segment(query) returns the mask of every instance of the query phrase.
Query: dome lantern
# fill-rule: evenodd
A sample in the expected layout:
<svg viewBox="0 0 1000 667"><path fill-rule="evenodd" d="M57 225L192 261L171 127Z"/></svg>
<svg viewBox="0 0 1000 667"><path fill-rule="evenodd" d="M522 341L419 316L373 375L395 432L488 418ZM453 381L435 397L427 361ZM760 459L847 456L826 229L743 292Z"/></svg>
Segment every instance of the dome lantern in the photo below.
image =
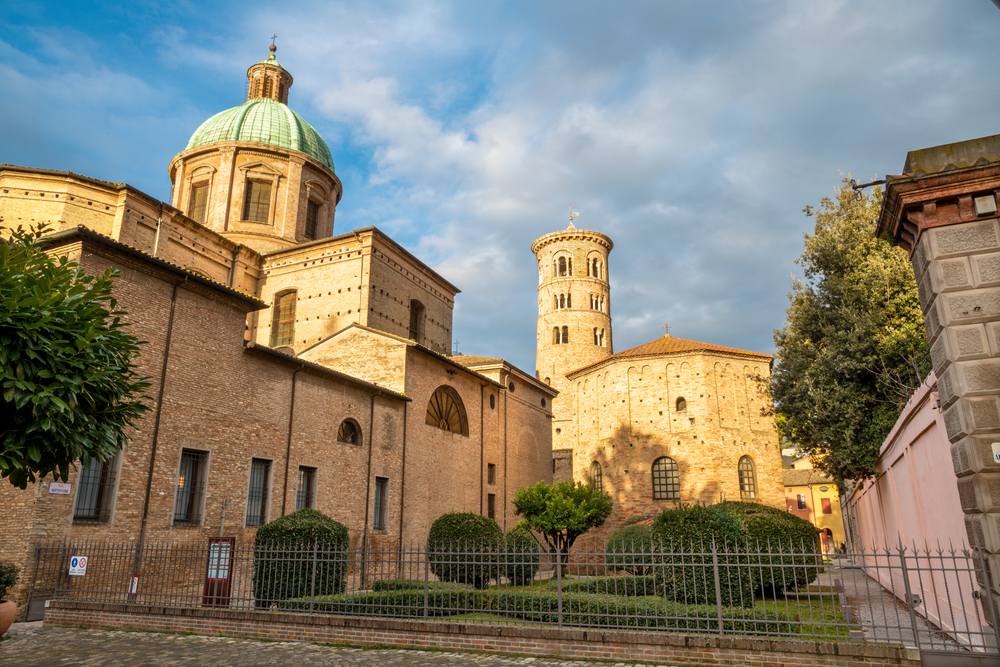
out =
<svg viewBox="0 0 1000 667"><path fill-rule="evenodd" d="M281 66L276 57L277 46L272 36L272 41L268 48L268 55L265 59L251 65L247 71L248 86L247 91L247 100L260 99L271 99L286 104L288 100L288 92L293 82L293 78L290 73Z"/></svg>

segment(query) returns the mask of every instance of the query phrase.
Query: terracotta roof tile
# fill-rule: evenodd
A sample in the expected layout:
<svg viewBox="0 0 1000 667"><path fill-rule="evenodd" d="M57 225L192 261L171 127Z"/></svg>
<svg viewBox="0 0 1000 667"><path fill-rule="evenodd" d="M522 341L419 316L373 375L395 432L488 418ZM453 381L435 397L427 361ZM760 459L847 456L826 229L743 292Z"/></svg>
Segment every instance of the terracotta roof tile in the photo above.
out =
<svg viewBox="0 0 1000 667"><path fill-rule="evenodd" d="M770 355L762 353L705 342L668 335L659 338L614 354L607 358L572 371L567 375L572 375L610 361L638 357L643 357L691 352L713 352L736 355L749 356L761 359L771 359Z"/></svg>
<svg viewBox="0 0 1000 667"><path fill-rule="evenodd" d="M472 366L484 364L489 364L502 363L503 359L499 357L491 357L471 355L454 355L449 357L454 361L465 366Z"/></svg>

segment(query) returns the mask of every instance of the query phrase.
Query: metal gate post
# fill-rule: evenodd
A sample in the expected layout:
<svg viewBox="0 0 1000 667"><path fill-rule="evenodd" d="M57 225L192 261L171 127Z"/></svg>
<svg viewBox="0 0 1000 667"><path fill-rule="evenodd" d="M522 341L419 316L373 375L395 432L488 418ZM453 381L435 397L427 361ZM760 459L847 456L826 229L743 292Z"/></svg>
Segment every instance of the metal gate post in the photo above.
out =
<svg viewBox="0 0 1000 667"><path fill-rule="evenodd" d="M914 600L909 581L905 555L906 547L900 543L898 548L905 593L906 598L905 601L909 614L914 640L914 646L920 649L920 642L915 609L914 608Z"/></svg>
<svg viewBox="0 0 1000 667"><path fill-rule="evenodd" d="M721 586L718 557L716 542L713 540L711 546L711 551L713 571L713 576L715 593L718 630L720 635L724 633L724 628L722 604L721 591Z"/></svg>
<svg viewBox="0 0 1000 667"><path fill-rule="evenodd" d="M557 620L560 627L563 623L563 601L562 578L562 554L558 547L555 551L556 563L557 597Z"/></svg>

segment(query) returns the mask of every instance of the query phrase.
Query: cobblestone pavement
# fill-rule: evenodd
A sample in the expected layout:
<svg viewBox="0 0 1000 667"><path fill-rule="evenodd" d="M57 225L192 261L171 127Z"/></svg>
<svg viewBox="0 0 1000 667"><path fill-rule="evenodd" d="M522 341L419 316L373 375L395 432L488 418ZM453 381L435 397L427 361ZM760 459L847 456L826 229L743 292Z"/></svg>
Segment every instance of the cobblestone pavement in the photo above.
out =
<svg viewBox="0 0 1000 667"><path fill-rule="evenodd" d="M324 646L300 642L262 642L230 638L45 627L40 623L17 624L0 643L0 664L21 667L68 665L143 666L211 665L215 667L263 665L340 666L376 665L387 667L414 667L428 665L454 667L467 665L491 667L595 667L616 664L584 661L569 661L537 658L390 649L382 650Z"/></svg>

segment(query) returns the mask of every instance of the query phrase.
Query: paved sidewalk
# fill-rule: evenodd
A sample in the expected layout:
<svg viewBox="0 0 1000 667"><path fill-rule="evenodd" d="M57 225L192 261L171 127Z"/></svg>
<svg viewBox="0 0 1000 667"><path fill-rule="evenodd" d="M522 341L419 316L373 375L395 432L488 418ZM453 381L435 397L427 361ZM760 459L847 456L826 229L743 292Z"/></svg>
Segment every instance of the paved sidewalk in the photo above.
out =
<svg viewBox="0 0 1000 667"><path fill-rule="evenodd" d="M298 642L263 642L228 638L46 627L42 623L16 624L0 643L0 666L45 667L61 665L144 666L210 665L214 667L263 665L326 666L355 666L414 667L427 665L453 667L468 665L490 667L590 667L633 664L508 657L489 655L390 649L380 650L334 647Z"/></svg>

